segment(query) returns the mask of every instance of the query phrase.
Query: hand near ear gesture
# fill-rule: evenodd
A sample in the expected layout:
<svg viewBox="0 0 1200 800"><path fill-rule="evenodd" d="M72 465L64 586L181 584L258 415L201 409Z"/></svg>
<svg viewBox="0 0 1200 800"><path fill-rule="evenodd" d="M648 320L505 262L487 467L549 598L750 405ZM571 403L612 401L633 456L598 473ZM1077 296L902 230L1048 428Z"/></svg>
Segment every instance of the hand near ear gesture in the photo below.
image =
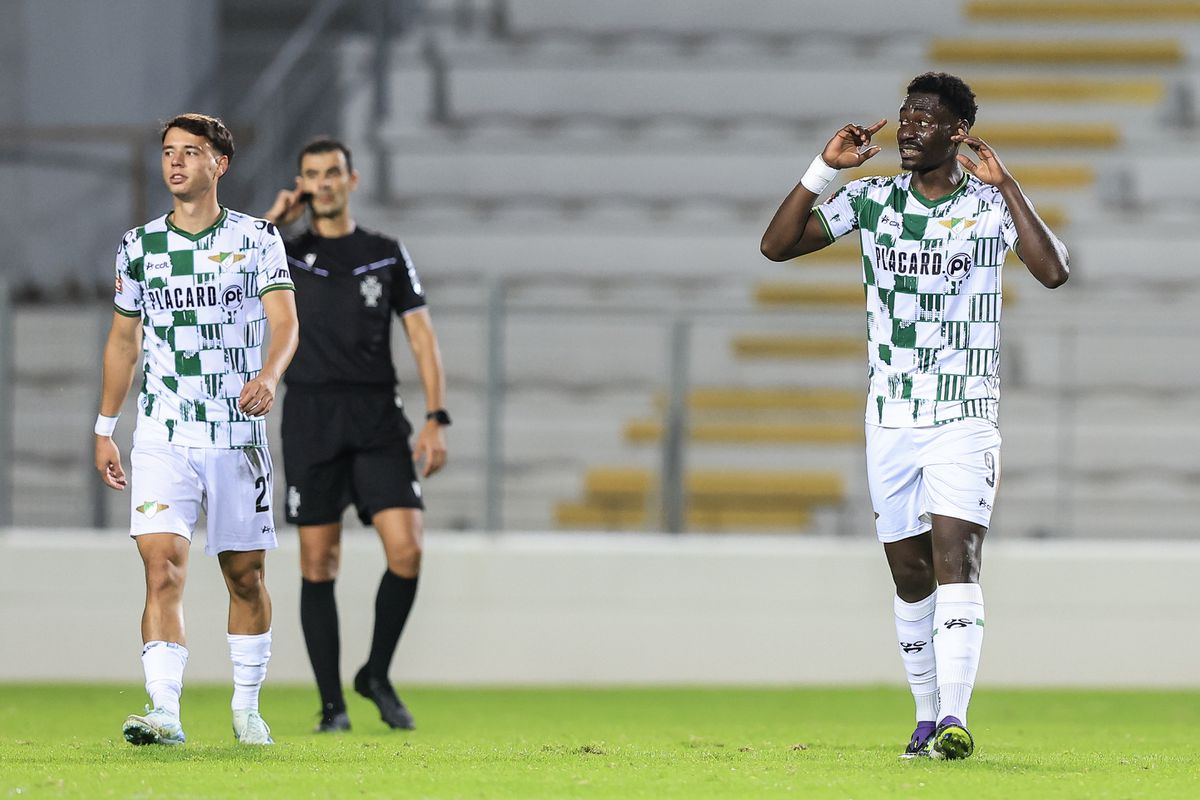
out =
<svg viewBox="0 0 1200 800"><path fill-rule="evenodd" d="M879 146L871 144L872 138L886 123L887 119L882 119L872 125L865 127L854 124L848 124L838 131L825 147L822 153L822 158L828 166L840 169L857 167L881 151Z"/></svg>
<svg viewBox="0 0 1200 800"><path fill-rule="evenodd" d="M957 159L964 169L983 182L998 187L1013 179L998 156L987 143L977 137L964 134L956 134L951 137L952 141L965 144L979 157L979 162L975 163L968 157L962 154L957 155Z"/></svg>

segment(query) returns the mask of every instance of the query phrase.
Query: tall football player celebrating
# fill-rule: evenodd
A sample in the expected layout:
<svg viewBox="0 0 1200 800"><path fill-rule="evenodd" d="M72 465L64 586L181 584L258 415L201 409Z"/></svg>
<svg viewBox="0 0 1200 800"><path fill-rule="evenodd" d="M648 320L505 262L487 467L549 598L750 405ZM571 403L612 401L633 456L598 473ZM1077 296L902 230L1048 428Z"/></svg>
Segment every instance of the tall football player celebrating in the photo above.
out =
<svg viewBox="0 0 1200 800"><path fill-rule="evenodd" d="M1042 285L1055 289L1069 278L1066 247L1048 228L991 146L971 134L977 110L974 94L961 79L942 73L926 73L911 80L900 112L896 137L903 174L852 181L814 209L817 199L841 169L858 167L882 150L872 142L887 120L867 126L848 124L835 134L780 206L762 238L761 253L777 262L813 253L854 230L860 236L868 322L869 393L866 412L867 476L877 529L895 584L894 613L901 655L916 704L916 727L903 755L955 759L971 756L975 743L967 727L967 711L981 652L985 615L979 579L982 545L988 527L1000 472L1000 438L998 426L1001 284L1006 250L1012 249ZM958 153L963 143L978 159Z"/></svg>

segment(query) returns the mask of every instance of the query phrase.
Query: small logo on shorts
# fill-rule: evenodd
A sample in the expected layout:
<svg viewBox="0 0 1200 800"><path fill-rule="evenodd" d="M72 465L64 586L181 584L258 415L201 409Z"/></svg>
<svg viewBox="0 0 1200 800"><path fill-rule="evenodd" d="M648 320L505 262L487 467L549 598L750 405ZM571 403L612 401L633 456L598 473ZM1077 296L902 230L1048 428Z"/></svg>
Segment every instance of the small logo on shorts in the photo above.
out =
<svg viewBox="0 0 1200 800"><path fill-rule="evenodd" d="M136 510L144 515L148 518L153 518L156 514L169 508L169 505L160 503L156 501L147 501L136 507Z"/></svg>
<svg viewBox="0 0 1200 800"><path fill-rule="evenodd" d="M294 486L289 486L287 494L287 503L289 516L294 517L298 515L301 499L298 489Z"/></svg>
<svg viewBox="0 0 1200 800"><path fill-rule="evenodd" d="M987 499L981 498L979 501L979 507L987 509L989 512L992 511L992 505L985 500Z"/></svg>
<svg viewBox="0 0 1200 800"><path fill-rule="evenodd" d="M275 529L272 526L264 525L261 531L262 535L272 535L275 533Z"/></svg>
<svg viewBox="0 0 1200 800"><path fill-rule="evenodd" d="M414 480L411 485L415 496L419 498L422 496L420 483Z"/></svg>

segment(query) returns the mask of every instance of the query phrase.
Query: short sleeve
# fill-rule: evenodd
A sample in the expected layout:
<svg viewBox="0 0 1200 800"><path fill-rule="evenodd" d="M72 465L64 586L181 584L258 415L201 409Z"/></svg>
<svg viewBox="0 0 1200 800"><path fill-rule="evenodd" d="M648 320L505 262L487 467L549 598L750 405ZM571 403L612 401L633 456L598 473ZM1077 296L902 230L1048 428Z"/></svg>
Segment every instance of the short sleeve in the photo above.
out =
<svg viewBox="0 0 1200 800"><path fill-rule="evenodd" d="M136 317L141 316L142 312L143 287L131 256L131 249L140 251L140 246L134 230L126 234L118 248L115 261L114 302L114 310L123 316ZM140 263L140 254L136 260Z"/></svg>
<svg viewBox="0 0 1200 800"><path fill-rule="evenodd" d="M825 232L829 242L833 242L859 227L857 209L866 184L861 181L853 181L840 189L814 210Z"/></svg>
<svg viewBox="0 0 1200 800"><path fill-rule="evenodd" d="M1006 203L1002 205L1003 211L1001 221L1001 234L1005 243L1009 249L1016 253L1018 244L1018 236L1014 221L1010 211Z"/></svg>
<svg viewBox="0 0 1200 800"><path fill-rule="evenodd" d="M294 290L294 285L290 275L284 243L276 227L268 222L264 227L260 243L257 276L259 297L273 291L281 289Z"/></svg>
<svg viewBox="0 0 1200 800"><path fill-rule="evenodd" d="M410 255L402 243L397 243L396 263L393 269L391 285L391 306L397 314L401 315L425 306L426 302L423 288Z"/></svg>

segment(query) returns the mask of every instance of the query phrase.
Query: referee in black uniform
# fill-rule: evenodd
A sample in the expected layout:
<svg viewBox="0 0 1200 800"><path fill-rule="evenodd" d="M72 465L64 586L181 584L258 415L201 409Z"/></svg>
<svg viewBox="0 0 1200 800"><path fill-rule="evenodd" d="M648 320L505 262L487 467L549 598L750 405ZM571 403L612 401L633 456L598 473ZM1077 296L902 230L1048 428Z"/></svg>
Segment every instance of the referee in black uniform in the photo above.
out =
<svg viewBox="0 0 1200 800"><path fill-rule="evenodd" d="M287 373L282 425L287 520L299 526L302 582L301 622L323 707L318 732L348 730L350 725L341 684L339 626L334 590L341 554L341 521L345 508L353 502L362 521L376 527L388 562L375 599L375 622L369 657L354 679L354 690L376 703L384 722L394 728L413 729L413 719L388 680L389 667L416 594L422 549L422 503L419 479L436 473L447 461L443 428L451 423L444 405L444 378L438 344L418 277L404 247L397 240L356 227L348 201L358 182L348 147L333 138L318 138L302 149L295 189L281 191L266 217L281 226L296 222L308 208L311 226L304 234L284 242L295 285L301 333L299 347ZM423 384L427 413L410 450L412 428L401 407L390 345L392 312L400 316Z"/></svg>

